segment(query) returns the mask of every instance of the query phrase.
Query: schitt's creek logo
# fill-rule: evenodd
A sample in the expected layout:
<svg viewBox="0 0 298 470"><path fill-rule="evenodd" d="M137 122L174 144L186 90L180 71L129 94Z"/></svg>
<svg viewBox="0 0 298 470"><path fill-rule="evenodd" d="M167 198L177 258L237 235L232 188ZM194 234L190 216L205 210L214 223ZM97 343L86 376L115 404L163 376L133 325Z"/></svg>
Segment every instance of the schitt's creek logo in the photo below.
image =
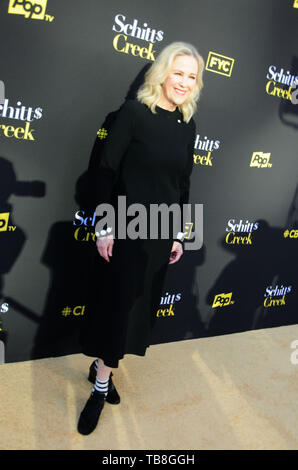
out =
<svg viewBox="0 0 298 470"><path fill-rule="evenodd" d="M277 307L281 306L286 305L286 295L290 293L292 289L292 286L285 286L281 285L281 286L276 285L275 287L271 287L273 286L271 285L266 288L264 296L265 298L264 303L264 307Z"/></svg>
<svg viewBox="0 0 298 470"><path fill-rule="evenodd" d="M116 51L121 53L128 54L147 60L155 61L155 55L156 51L153 47L155 42L161 42L164 38L164 32L151 27L148 22L142 22L137 19L130 20L126 18L126 16L122 14L117 14L114 19L114 23L112 27L112 30L117 33L113 39L113 46ZM135 43L136 40L139 43Z"/></svg>
<svg viewBox="0 0 298 470"><path fill-rule="evenodd" d="M33 141L35 140L35 129L30 126L34 120L38 120L42 118L43 110L40 106L33 108L33 107L24 105L21 100L18 100L14 106L10 103L8 98L5 98L3 103L0 106L0 117L4 119L8 119L10 120L9 124L0 123L0 138L13 138L18 140ZM15 125L14 121L21 121L25 123L25 124L20 125L20 123L16 124Z"/></svg>
<svg viewBox="0 0 298 470"><path fill-rule="evenodd" d="M227 234L225 239L226 244L231 245L253 245L253 239L252 235L254 231L258 230L259 222L251 222L248 220L244 221L241 219L238 221L234 219L230 219L227 224L226 230Z"/></svg>

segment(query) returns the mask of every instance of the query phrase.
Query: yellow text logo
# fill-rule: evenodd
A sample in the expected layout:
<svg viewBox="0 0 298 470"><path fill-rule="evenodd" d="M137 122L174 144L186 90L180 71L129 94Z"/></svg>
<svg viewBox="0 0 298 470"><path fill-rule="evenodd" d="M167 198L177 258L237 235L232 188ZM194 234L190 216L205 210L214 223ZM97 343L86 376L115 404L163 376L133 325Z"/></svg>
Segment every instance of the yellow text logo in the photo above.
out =
<svg viewBox="0 0 298 470"><path fill-rule="evenodd" d="M172 308L173 307L173 303L172 305L171 303L169 308L159 309L157 312L157 317L164 316L162 317L169 316L174 316L175 314Z"/></svg>
<svg viewBox="0 0 298 470"><path fill-rule="evenodd" d="M200 164L204 166L213 166L212 162L213 158L210 151L208 151L207 155L202 155L194 154L193 156L194 164Z"/></svg>
<svg viewBox="0 0 298 470"><path fill-rule="evenodd" d="M30 19L45 20L50 22L54 20L54 16L46 15L47 0L9 0L8 13L13 14L23 15L26 19Z"/></svg>
<svg viewBox="0 0 298 470"><path fill-rule="evenodd" d="M193 224L194 223L188 222L184 224L185 231L184 233L185 237L183 238L190 238L192 230Z"/></svg>
<svg viewBox="0 0 298 470"><path fill-rule="evenodd" d="M17 139L28 140L35 140L34 136L33 135L34 129L30 129L30 122L27 121L24 127L15 127L11 125L0 124L0 136L1 138L1 133L2 131L4 137L11 138L13 137Z"/></svg>
<svg viewBox="0 0 298 470"><path fill-rule="evenodd" d="M229 305L234 304L234 302L232 299L232 292L225 294L223 293L215 296L213 303L212 308L221 307Z"/></svg>
<svg viewBox="0 0 298 470"><path fill-rule="evenodd" d="M73 308L72 308L68 306L64 307L61 312L64 317L66 317L72 315L76 316L80 316L84 315L85 311L85 305L81 306L76 306Z"/></svg>
<svg viewBox="0 0 298 470"><path fill-rule="evenodd" d="M252 245L251 233L247 233L249 234L244 236L238 235L236 235L235 232L229 232L226 237L225 240L227 244L232 245L236 244L237 245Z"/></svg>
<svg viewBox="0 0 298 470"><path fill-rule="evenodd" d="M250 164L250 167L266 168L270 168L273 166L272 165L269 161L271 154L272 153L257 152L253 152Z"/></svg>
<svg viewBox="0 0 298 470"><path fill-rule="evenodd" d="M95 242L97 239L95 234L91 229L89 232L88 227L84 226L80 226L79 228L78 226L74 232L74 239L80 242L90 242L88 241Z"/></svg>
<svg viewBox="0 0 298 470"><path fill-rule="evenodd" d="M230 77L231 75L234 63L234 59L214 52L210 51L208 55L206 66L206 70L224 75Z"/></svg>
<svg viewBox="0 0 298 470"><path fill-rule="evenodd" d="M285 230L283 234L284 238L298 238L298 230L292 229L293 230L288 231L290 230Z"/></svg>
<svg viewBox="0 0 298 470"><path fill-rule="evenodd" d="M10 213L8 212L4 213L0 213L0 231L10 231L14 232L16 230L16 226L10 225L8 225L8 221Z"/></svg>
<svg viewBox="0 0 298 470"><path fill-rule="evenodd" d="M285 89L282 88L276 85L276 82L272 80L271 80L267 82L266 87L266 92L268 95L275 96L291 101L292 97L291 93L292 89L291 85L289 88Z"/></svg>
<svg viewBox="0 0 298 470"><path fill-rule="evenodd" d="M285 295L284 295L280 298L275 299L270 296L271 297L266 297L264 301L264 307L269 308L269 307L282 306L286 304L285 301Z"/></svg>
<svg viewBox="0 0 298 470"><path fill-rule="evenodd" d="M124 34L119 34L114 37L113 42L113 47L117 52L121 52L127 54L132 54L133 56L137 56L143 59L152 60L150 61L155 61L154 53L157 52L153 48L153 43L149 43L149 47L148 48L127 42L127 36Z"/></svg>
<svg viewBox="0 0 298 470"><path fill-rule="evenodd" d="M294 0L293 6L294 8L298 8L298 0Z"/></svg>
<svg viewBox="0 0 298 470"><path fill-rule="evenodd" d="M7 231L8 226L9 212L5 213L0 213L0 231Z"/></svg>

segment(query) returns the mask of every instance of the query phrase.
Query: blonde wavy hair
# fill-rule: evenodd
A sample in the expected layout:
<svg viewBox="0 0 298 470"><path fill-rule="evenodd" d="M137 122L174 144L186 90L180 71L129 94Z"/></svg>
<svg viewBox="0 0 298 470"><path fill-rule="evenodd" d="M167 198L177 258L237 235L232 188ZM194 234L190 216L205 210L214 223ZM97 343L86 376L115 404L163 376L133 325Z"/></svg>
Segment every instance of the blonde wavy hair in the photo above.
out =
<svg viewBox="0 0 298 470"><path fill-rule="evenodd" d="M197 107L197 102L200 96L203 85L202 77L205 64L203 59L194 46L188 43L182 42L174 42L165 47L160 53L155 61L147 71L144 76L145 80L143 84L139 89L137 93L137 99L148 106L155 115L156 113L156 106L162 95L162 84L167 77L173 62L176 57L180 55L189 55L194 57L198 63L198 73L196 79L196 83L191 93L182 105L178 106L178 108L183 115L184 121L188 123L196 111Z"/></svg>

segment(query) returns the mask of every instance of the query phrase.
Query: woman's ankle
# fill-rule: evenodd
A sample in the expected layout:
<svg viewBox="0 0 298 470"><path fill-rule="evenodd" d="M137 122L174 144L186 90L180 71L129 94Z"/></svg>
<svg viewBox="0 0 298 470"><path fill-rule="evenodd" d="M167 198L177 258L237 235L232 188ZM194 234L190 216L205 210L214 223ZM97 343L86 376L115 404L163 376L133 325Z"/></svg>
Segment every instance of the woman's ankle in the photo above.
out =
<svg viewBox="0 0 298 470"><path fill-rule="evenodd" d="M112 368L109 367L104 365L104 362L100 359L98 359L97 362L97 378L101 381L105 381L108 379L109 379Z"/></svg>

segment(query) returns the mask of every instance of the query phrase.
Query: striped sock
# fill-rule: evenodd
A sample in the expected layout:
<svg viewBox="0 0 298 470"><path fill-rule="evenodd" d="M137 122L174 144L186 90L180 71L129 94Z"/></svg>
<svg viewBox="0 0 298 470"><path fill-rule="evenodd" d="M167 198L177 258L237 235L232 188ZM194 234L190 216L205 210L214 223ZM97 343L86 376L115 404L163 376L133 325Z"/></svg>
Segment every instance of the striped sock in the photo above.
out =
<svg viewBox="0 0 298 470"><path fill-rule="evenodd" d="M97 376L96 379L96 381L94 385L93 390L95 389L97 390L105 393L105 396L107 396L108 390L109 378L105 381L100 381ZM98 360L96 359L94 363L95 370L97 371L98 369Z"/></svg>
<svg viewBox="0 0 298 470"><path fill-rule="evenodd" d="M97 376L96 379L92 392L93 391L95 390L101 392L105 394L105 398L107 396L108 390L109 378L105 381L100 381Z"/></svg>

